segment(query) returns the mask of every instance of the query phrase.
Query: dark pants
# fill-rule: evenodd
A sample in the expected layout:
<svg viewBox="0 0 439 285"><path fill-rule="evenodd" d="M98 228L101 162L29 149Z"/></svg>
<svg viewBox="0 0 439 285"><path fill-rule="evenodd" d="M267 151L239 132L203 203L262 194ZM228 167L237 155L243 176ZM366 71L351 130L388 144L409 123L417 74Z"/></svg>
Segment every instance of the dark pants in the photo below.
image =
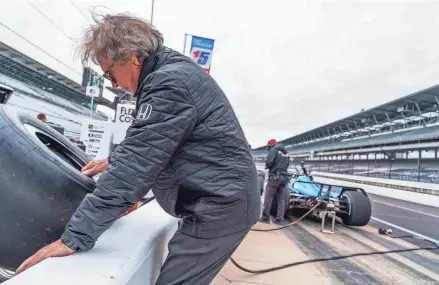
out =
<svg viewBox="0 0 439 285"><path fill-rule="evenodd" d="M228 260L250 230L250 229L222 237L208 239L196 238L177 231L174 236L170 241L168 246L169 252L161 271L157 281L154 285L209 285Z"/></svg>
<svg viewBox="0 0 439 285"><path fill-rule="evenodd" d="M270 176L267 183L265 196L264 199L264 209L262 215L263 219L269 219L273 200L277 196L277 215L276 219L280 221L284 221L285 209L285 197L284 193L287 181L287 180L284 176L280 176L278 180L276 180Z"/></svg>

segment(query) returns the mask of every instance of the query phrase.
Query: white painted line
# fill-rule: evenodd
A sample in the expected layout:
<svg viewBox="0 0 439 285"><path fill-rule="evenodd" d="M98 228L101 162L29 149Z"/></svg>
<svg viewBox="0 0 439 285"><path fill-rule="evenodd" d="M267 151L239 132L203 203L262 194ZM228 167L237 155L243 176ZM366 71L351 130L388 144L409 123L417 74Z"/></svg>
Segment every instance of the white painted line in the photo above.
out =
<svg viewBox="0 0 439 285"><path fill-rule="evenodd" d="M428 237L413 231L407 229L396 225L380 219L373 217L371 217L371 219L384 224L388 225L392 227L406 232L415 236L417 236L423 238L423 239L431 241L437 244L439 244L439 240L436 240L432 238Z"/></svg>
<svg viewBox="0 0 439 285"><path fill-rule="evenodd" d="M373 202L382 204L390 206L397 208L403 209L409 211L421 214L428 216L434 217L435 218L439 218L439 216L437 215L432 214L420 211L414 210L409 208L403 207L396 205L379 201L375 200L372 200Z"/></svg>

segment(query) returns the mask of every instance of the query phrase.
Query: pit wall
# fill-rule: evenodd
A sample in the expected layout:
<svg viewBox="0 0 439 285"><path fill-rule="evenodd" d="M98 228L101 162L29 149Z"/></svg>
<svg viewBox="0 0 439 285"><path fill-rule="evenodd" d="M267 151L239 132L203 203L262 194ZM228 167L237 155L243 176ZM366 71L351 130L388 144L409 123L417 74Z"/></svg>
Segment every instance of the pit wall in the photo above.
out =
<svg viewBox="0 0 439 285"><path fill-rule="evenodd" d="M434 184L417 182L387 179L339 174L312 171L312 174L315 178L315 182L334 183L346 186L351 186L363 188L369 193L407 201L430 206L439 207L439 184Z"/></svg>
<svg viewBox="0 0 439 285"><path fill-rule="evenodd" d="M153 285L158 277L162 265L168 253L167 246L177 228L178 220L165 213L155 200L115 222L113 226L102 235L97 242L95 247L90 251L60 258L51 258L27 270L21 274L3 283L7 285L23 285L34 284L57 285L61 284L66 285L91 284L96 285L104 285L108 284L117 285Z"/></svg>

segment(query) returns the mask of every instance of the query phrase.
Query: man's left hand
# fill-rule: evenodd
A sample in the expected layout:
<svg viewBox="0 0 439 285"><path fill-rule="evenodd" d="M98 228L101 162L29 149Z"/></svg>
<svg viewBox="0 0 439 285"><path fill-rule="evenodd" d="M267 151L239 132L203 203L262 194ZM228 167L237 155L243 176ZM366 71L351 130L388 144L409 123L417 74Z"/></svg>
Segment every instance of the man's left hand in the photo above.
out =
<svg viewBox="0 0 439 285"><path fill-rule="evenodd" d="M25 260L16 271L16 274L19 274L27 269L40 262L50 257L59 257L68 256L73 254L77 252L69 248L65 245L59 240L44 247L37 252L32 256Z"/></svg>

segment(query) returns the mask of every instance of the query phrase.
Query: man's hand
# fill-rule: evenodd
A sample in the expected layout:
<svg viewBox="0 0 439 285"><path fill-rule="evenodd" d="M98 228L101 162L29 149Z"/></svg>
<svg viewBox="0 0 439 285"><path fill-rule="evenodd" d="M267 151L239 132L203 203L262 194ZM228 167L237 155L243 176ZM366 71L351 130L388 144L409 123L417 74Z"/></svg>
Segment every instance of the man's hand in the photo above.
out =
<svg viewBox="0 0 439 285"><path fill-rule="evenodd" d="M16 274L19 274L27 269L40 262L50 257L58 257L67 256L71 255L75 253L75 251L69 248L58 240L44 247L37 252L32 256L25 260L16 271Z"/></svg>
<svg viewBox="0 0 439 285"><path fill-rule="evenodd" d="M109 163L107 158L99 160L91 161L85 166L81 170L83 174L87 176L92 177L98 174L104 172L107 168Z"/></svg>

